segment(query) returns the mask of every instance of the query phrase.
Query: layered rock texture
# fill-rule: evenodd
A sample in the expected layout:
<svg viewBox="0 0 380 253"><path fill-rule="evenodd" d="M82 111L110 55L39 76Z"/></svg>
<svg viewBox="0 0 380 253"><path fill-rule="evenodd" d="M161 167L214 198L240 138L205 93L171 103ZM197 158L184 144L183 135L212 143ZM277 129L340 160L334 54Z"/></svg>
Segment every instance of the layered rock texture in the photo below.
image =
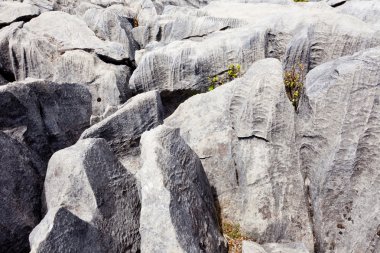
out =
<svg viewBox="0 0 380 253"><path fill-rule="evenodd" d="M112 252L138 252L140 240L139 229L140 199L139 199L136 178L116 159L105 139L87 139L79 142L72 146L55 153L50 160L45 180L44 191L48 213L39 225L35 229L30 237L32 252L50 252L61 251L70 252L69 248L76 251L82 248L86 252L90 252L93 246L96 252L102 252L106 249ZM98 238L94 238L86 233L96 233ZM68 249L64 243L71 244ZM80 246L75 244L77 240ZM78 238L79 234L82 238Z"/></svg>
<svg viewBox="0 0 380 253"><path fill-rule="evenodd" d="M0 252L9 253L123 252L164 253L168 252L211 253L237 252L254 253L380 253L380 2L373 0L329 0L302 2L287 0L30 0L20 1L0 0ZM301 88L294 92L295 84Z"/></svg>
<svg viewBox="0 0 380 253"><path fill-rule="evenodd" d="M200 160L179 135L179 130L161 126L142 135L142 165L139 175L141 186L141 197L142 205L140 221L141 245L141 251L146 252L226 252L223 238L219 229L218 220L211 189ZM153 208L157 210L152 212Z"/></svg>

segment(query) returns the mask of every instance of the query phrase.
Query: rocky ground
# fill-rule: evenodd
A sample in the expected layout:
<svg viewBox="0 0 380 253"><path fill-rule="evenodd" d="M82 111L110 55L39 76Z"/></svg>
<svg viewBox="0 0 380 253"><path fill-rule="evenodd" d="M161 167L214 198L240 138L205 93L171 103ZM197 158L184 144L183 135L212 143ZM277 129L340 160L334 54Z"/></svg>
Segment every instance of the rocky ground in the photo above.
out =
<svg viewBox="0 0 380 253"><path fill-rule="evenodd" d="M300 2L289 0L24 0L16 1L0 1L0 253L124 252L163 253L233 252L256 253L380 253L380 0L335 0Z"/></svg>

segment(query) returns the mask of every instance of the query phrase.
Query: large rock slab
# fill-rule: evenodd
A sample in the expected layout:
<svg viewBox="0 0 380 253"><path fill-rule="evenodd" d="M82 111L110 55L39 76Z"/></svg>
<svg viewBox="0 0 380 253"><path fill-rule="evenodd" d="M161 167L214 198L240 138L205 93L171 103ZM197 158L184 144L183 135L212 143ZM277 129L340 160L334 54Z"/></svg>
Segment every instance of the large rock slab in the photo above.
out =
<svg viewBox="0 0 380 253"><path fill-rule="evenodd" d="M107 251L114 252L138 252L140 248L139 219L140 211L140 202L135 178L116 158L105 140L101 139L88 139L78 141L75 145L57 152L50 158L44 186L45 197L48 211L63 207L83 221L96 228L101 235L102 240L106 240ZM39 236L32 236L32 242L44 241L48 243L48 230L44 230L45 225L35 228L42 231L33 231L33 234ZM64 248L66 245L57 240L55 248ZM82 235L78 233L74 235L76 241L80 239ZM32 244L32 248L39 247ZM49 225L53 222L46 221Z"/></svg>
<svg viewBox="0 0 380 253"><path fill-rule="evenodd" d="M149 92L137 95L129 100L114 113L102 121L92 126L82 133L81 139L92 138L102 138L106 140L114 152L129 169L137 169L138 167L135 160L139 160L140 150L139 144L141 135L146 131L150 130L163 123L163 107L161 101L160 95L158 91Z"/></svg>
<svg viewBox="0 0 380 253"><path fill-rule="evenodd" d="M308 188L313 215L314 233L316 237L316 249L320 252L377 252L380 247L379 231L380 201L379 197L380 181L380 145L380 48L377 47L321 65L308 74L305 86L305 95L300 105L297 132L301 165Z"/></svg>
<svg viewBox="0 0 380 253"><path fill-rule="evenodd" d="M71 145L76 142L80 135L89 125L91 110L91 96L86 87L76 84L59 84L48 81L38 80L29 80L20 82L14 82L7 85L0 86L0 129L21 142L34 151L41 157L41 159L47 162L53 152Z"/></svg>
<svg viewBox="0 0 380 253"><path fill-rule="evenodd" d="M303 63L307 71L324 62L368 48L378 45L380 41L380 35L373 26L351 16L341 14L324 3L296 4L278 4L226 2L214 1L199 11L195 11L185 14L181 17L169 14L155 19L154 24L146 36L152 38L152 42L146 45L144 53L138 61L138 67L132 76L129 84L131 89L140 92L154 89L167 90L182 90L186 89L205 90L209 83L209 77L225 72L230 64L240 63L244 72L255 61L265 58L272 57L280 59L287 69L298 63Z"/></svg>
<svg viewBox="0 0 380 253"><path fill-rule="evenodd" d="M217 214L214 203L211 189L200 160L179 135L179 130L160 126L143 134L141 141L143 165L138 174L141 185L141 193L142 205L140 222L141 252L227 252L223 237L220 231Z"/></svg>
<svg viewBox="0 0 380 253"><path fill-rule="evenodd" d="M303 180L297 158L293 155L295 148L294 109L287 97L282 79L282 67L279 61L274 59L266 59L253 64L244 76L230 83L225 84L210 92L192 97L179 106L172 116L165 120L165 125L180 128L181 135L188 144L197 154L200 158L207 175L218 199L221 210L222 217L230 222L239 224L243 232L262 243L269 242L294 241L304 242L309 249L313 249L313 240L307 207L303 190Z"/></svg>
<svg viewBox="0 0 380 253"><path fill-rule="evenodd" d="M240 28L240 30L227 30L223 32L216 32L200 41L185 40L173 42L163 47L159 47L144 54L137 68L131 77L129 85L132 91L140 92L157 89L170 91L179 90L206 90L209 85L208 77L220 74L227 71L229 64L234 63L239 63L244 67L248 66L257 59L265 58L265 29L254 29Z"/></svg>
<svg viewBox="0 0 380 253"><path fill-rule="evenodd" d="M0 225L1 229L0 238L0 252L29 252L28 236L32 229L37 225L41 218L41 195L43 183L43 176L45 168L45 164L41 162L35 154L15 140L0 131L0 144L1 148L0 157Z"/></svg>

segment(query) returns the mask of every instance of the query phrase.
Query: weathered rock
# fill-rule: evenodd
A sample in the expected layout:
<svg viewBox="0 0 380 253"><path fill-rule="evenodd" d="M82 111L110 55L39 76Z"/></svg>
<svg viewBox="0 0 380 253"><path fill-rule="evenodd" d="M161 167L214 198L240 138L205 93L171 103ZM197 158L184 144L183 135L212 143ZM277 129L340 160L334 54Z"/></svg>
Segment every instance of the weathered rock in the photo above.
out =
<svg viewBox="0 0 380 253"><path fill-rule="evenodd" d="M0 251L5 253L18 252L29 252L28 236L33 227L37 225L41 218L41 196L43 181L43 177L45 166L30 150L0 131L0 144L1 148L0 157L0 223L1 230L0 235Z"/></svg>
<svg viewBox="0 0 380 253"><path fill-rule="evenodd" d="M260 245L254 242L250 241L243 241L242 248L242 253L309 253L309 252L305 246L301 243L285 243L281 244L275 243L270 243L262 245Z"/></svg>
<svg viewBox="0 0 380 253"><path fill-rule="evenodd" d="M9 40L13 33L23 25L23 22L15 22L5 27L0 30L0 76L4 77L2 82L0 79L0 85L2 85L15 81L15 78L11 62L11 55L9 51Z"/></svg>
<svg viewBox="0 0 380 253"><path fill-rule="evenodd" d="M313 240L303 188L303 181L297 158L294 155L295 146L294 121L294 109L287 97L282 79L282 68L280 62L274 59L267 59L255 63L243 77L205 94L194 96L179 106L176 112L165 120L165 125L180 128L181 135L184 139L200 158L212 186L215 187L223 218L239 224L243 232L256 239L261 243L269 242L298 241L304 242L309 249L313 249Z"/></svg>
<svg viewBox="0 0 380 253"><path fill-rule="evenodd" d="M77 83L87 85L92 95L92 115L91 124L95 123L106 117L109 112L113 110L126 101L131 95L131 93L127 86L127 83L131 74L130 68L125 65L115 65L105 63L95 56L87 52L81 50L67 51L58 59L54 67L55 69L54 75L52 79L56 82L73 83Z"/></svg>
<svg viewBox="0 0 380 253"><path fill-rule="evenodd" d="M82 10L83 6L87 5L88 6L92 5L94 7L96 6L100 8L105 8L114 5L122 4L124 5L129 0L75 0L55 1L57 0L51 2L55 3L54 4L53 9L56 11L60 11L68 13L74 15L79 15L83 14ZM41 0L32 0L35 1L43 1ZM141 1L138 1L133 0L131 1L139 2ZM52 0L47 0L50 1Z"/></svg>
<svg viewBox="0 0 380 253"><path fill-rule="evenodd" d="M150 0L146 1L141 1L144 6L150 8L151 4L154 7L155 11L158 15L162 14L166 6L170 5L177 6L183 6L193 8L198 8L202 6L205 6L211 0Z"/></svg>
<svg viewBox="0 0 380 253"><path fill-rule="evenodd" d="M157 90L141 94L140 94L132 98L113 114L102 121L94 125L82 133L81 139L92 138L104 138L111 147L114 152L123 162L127 162L131 167L126 164L127 168L133 170L137 166L133 166L134 160L139 159L140 151L139 144L141 135L146 131L150 130L163 123L163 110L160 95Z"/></svg>
<svg viewBox="0 0 380 253"><path fill-rule="evenodd" d="M45 12L14 32L9 40L9 52L3 53L10 55L11 63L3 64L7 70L11 69L15 80L22 80L28 77L52 80L59 82L65 82L72 81L77 84L79 80L84 79L88 82L80 84L89 84L93 99L95 101L101 98L101 102L93 103L93 115L100 118L108 107L120 105L130 97L127 85L130 74L130 69L127 65L131 59L127 49L128 45L123 45L117 42L101 40L89 29L84 21L77 17L61 12Z"/></svg>
<svg viewBox="0 0 380 253"><path fill-rule="evenodd" d="M257 243L256 243L252 241L243 241L242 244L242 253L268 253L262 246Z"/></svg>
<svg viewBox="0 0 380 253"><path fill-rule="evenodd" d="M145 53L138 66L131 78L129 84L131 89L137 92L141 92L156 89L173 91L174 90L206 90L209 85L208 77L222 73L227 71L229 64L234 63L239 63L244 66L250 65L254 61L265 57L264 33L263 29L256 30L254 29L241 28L241 30L229 30L222 32L216 32L202 40L202 42L188 40L172 42L166 46L157 48L152 51Z"/></svg>
<svg viewBox="0 0 380 253"><path fill-rule="evenodd" d="M18 32L12 40L11 46L14 54L17 58L20 69L17 75L20 78L25 77L35 69L31 68L28 72L23 71L22 66L29 67L33 66L30 61L35 59L22 59L20 56L24 50L37 53L40 48L46 44L47 49L55 49L54 53L48 51L43 53L52 53L48 56L55 58L57 53L61 53L75 49L79 49L93 51L98 55L116 61L122 61L129 58L126 50L122 44L111 42L106 42L96 37L94 33L89 29L84 21L75 16L62 12L51 11L53 12L46 12L24 25L23 29ZM25 44L30 42L31 45ZM22 39L27 41L20 41Z"/></svg>
<svg viewBox="0 0 380 253"><path fill-rule="evenodd" d="M111 242L106 240L108 239L103 237L101 232L89 223L82 220L65 208L61 207L61 208L50 210L38 226L33 231L30 235L31 253L41 253L58 252L62 253L67 252L96 253L107 252L109 249L107 243Z"/></svg>
<svg viewBox="0 0 380 253"><path fill-rule="evenodd" d="M40 12L51 11L54 9L54 4L56 4L56 1L46 0L20 0L24 3L30 4L35 6L39 8L40 10Z"/></svg>
<svg viewBox="0 0 380 253"><path fill-rule="evenodd" d="M308 74L305 86L305 95L301 103L297 131L301 165L305 179L309 186L309 195L313 215L314 233L316 237L316 246L317 252L377 252L380 247L379 205L380 173L379 169L380 155L380 48L377 47L321 65Z"/></svg>
<svg viewBox="0 0 380 253"><path fill-rule="evenodd" d="M179 130L160 126L143 134L141 141L143 165L138 174L141 184L141 191L142 205L140 222L141 252L228 252L219 228L217 215L210 186L199 159L195 153L185 143L179 134Z"/></svg>
<svg viewBox="0 0 380 253"><path fill-rule="evenodd" d="M309 253L309 251L305 246L303 243L285 243L281 244L273 243L267 243L269 244L264 244L263 247L268 253Z"/></svg>
<svg viewBox="0 0 380 253"><path fill-rule="evenodd" d="M83 130L88 127L91 113L91 97L86 87L75 84L57 84L52 82L40 80L28 80L21 82L16 82L6 85L0 86L0 129L35 151L44 161L48 161L53 152L71 145L76 142Z"/></svg>
<svg viewBox="0 0 380 253"><path fill-rule="evenodd" d="M49 162L45 183L45 194L48 211L61 207L65 207L69 211L80 219L94 226L104 237L108 237L110 241L106 246L108 252L138 252L140 248L139 221L140 209L140 202L135 178L128 170L124 168L114 155L106 141L102 139L87 139L78 141L75 145L57 152L52 156ZM41 238L45 238L46 236L41 237L43 233L33 232ZM41 239L34 237L33 241L38 241ZM76 241L81 239L77 233ZM55 247L63 247L66 245L55 245ZM32 245L32 248L37 247L37 245Z"/></svg>
<svg viewBox="0 0 380 253"><path fill-rule="evenodd" d="M367 23L373 25L374 29L380 30L380 18L379 20L380 12L380 2L378 1L350 1L342 5L337 8L337 11L341 13L348 14L356 17L362 20Z"/></svg>
<svg viewBox="0 0 380 253"><path fill-rule="evenodd" d="M153 41L146 46L146 50L130 80L130 89L140 92L153 89L168 90L179 90L186 89L205 90L209 83L209 77L225 72L229 64L240 63L244 70L255 61L263 58L272 57L280 59L287 69L300 62L309 70L324 62L368 48L378 45L380 41L380 34L370 25L350 16L340 14L324 3L311 3L307 5L293 4L284 5L276 4L260 4L214 1L201 10L208 16L199 16L198 12L179 18L174 15L172 19L165 17L157 18L153 21L162 25L156 24L146 36L152 37ZM181 38L181 41L175 41L165 46L163 42ZM245 23L249 24L239 28L218 31L228 28L238 27Z"/></svg>
<svg viewBox="0 0 380 253"><path fill-rule="evenodd" d="M141 35L137 35L136 28L134 35L138 37L141 45L145 47L151 42L157 41L164 45L177 40L199 40L217 31L244 26L243 25L247 23L233 18L222 18L208 17L206 12L203 12L197 9L191 9L183 7L169 6L165 10L162 16L159 16L146 25L145 29L140 28Z"/></svg>
<svg viewBox="0 0 380 253"><path fill-rule="evenodd" d="M95 33L100 39L111 41L118 42L123 45L127 45L127 52L130 60L134 60L134 53L138 48L137 42L134 41L132 33L133 25L133 21L136 14L135 12L121 5L113 5L105 9L95 8L88 9L84 14L83 18L87 24Z"/></svg>
<svg viewBox="0 0 380 253"><path fill-rule="evenodd" d="M10 24L17 21L27 21L39 15L41 13L40 12L39 8L29 4L16 2L0 2L0 28L1 28Z"/></svg>

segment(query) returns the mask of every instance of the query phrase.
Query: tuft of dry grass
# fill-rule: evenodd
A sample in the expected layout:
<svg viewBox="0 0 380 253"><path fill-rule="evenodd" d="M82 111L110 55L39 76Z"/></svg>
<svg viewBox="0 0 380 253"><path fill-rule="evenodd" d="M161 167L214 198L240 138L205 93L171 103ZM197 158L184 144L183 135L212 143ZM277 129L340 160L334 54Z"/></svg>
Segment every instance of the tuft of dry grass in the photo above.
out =
<svg viewBox="0 0 380 253"><path fill-rule="evenodd" d="M299 63L295 65L288 71L285 71L284 76L284 82L287 95L289 99L292 103L296 110L298 106L298 105L303 89L305 77L305 68L303 64Z"/></svg>
<svg viewBox="0 0 380 253"><path fill-rule="evenodd" d="M224 236L228 242L228 252L231 253L241 253L242 251L242 242L245 240L249 240L249 238L248 237L243 235L243 234L240 230L240 226L237 224L235 224L227 222L223 222L222 224L222 228Z"/></svg>

